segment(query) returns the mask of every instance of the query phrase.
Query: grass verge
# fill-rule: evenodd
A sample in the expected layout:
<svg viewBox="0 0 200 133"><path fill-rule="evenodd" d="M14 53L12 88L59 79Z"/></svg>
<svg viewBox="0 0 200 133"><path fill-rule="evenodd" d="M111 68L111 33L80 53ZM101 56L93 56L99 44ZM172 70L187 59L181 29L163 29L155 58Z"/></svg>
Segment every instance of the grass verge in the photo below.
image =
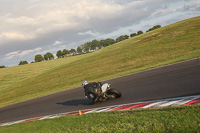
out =
<svg viewBox="0 0 200 133"><path fill-rule="evenodd" d="M107 132L111 133L120 132L168 132L200 132L200 105L194 105L192 106L170 107L154 109L148 109L128 111L117 111L98 113L85 114L80 116L76 115L71 116L67 116L53 119L49 119L33 121L8 126L0 127L0 133L4 133L6 132L13 133L11 132L20 133L24 132L29 133L35 132L39 133L48 132L48 133L55 132L64 132L71 133L78 132Z"/></svg>

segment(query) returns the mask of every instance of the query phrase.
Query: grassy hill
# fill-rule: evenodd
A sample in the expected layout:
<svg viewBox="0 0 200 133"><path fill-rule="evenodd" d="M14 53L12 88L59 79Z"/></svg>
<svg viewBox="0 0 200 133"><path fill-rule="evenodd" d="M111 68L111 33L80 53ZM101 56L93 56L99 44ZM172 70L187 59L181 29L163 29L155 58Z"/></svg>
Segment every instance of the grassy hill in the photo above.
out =
<svg viewBox="0 0 200 133"><path fill-rule="evenodd" d="M57 59L49 61L21 66L17 66L8 68L0 69L0 107L23 101L45 95L76 87L81 85L82 80L95 81L100 81L135 72L176 62L200 56L200 41L199 37L200 33L200 17L196 17L190 19L178 22L161 28L126 40L112 45L92 53L71 57L61 59Z"/></svg>

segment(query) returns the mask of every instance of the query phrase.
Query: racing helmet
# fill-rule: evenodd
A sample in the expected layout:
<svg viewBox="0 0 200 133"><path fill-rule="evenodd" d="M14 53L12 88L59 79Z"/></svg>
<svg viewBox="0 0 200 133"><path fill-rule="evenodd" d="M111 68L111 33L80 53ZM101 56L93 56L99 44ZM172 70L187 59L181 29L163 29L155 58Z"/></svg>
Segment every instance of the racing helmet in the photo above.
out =
<svg viewBox="0 0 200 133"><path fill-rule="evenodd" d="M89 83L85 80L82 82L82 87L83 87Z"/></svg>

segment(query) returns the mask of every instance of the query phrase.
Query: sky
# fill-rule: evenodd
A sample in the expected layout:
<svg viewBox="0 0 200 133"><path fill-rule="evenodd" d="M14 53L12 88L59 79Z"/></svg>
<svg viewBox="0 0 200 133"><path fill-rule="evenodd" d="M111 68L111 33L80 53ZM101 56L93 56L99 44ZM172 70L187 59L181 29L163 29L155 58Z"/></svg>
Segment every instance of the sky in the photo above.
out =
<svg viewBox="0 0 200 133"><path fill-rule="evenodd" d="M165 26L179 21L197 16L200 16L200 0L72 0L0 0L0 66L3 65L7 67L18 65L20 61L28 61L29 63L34 60L35 55L39 54L43 55L49 52L53 53L55 55L58 50L77 48L79 46L95 39L99 40L109 38L115 39L122 35L129 35L138 31L141 30L145 32L150 28L157 25Z"/></svg>

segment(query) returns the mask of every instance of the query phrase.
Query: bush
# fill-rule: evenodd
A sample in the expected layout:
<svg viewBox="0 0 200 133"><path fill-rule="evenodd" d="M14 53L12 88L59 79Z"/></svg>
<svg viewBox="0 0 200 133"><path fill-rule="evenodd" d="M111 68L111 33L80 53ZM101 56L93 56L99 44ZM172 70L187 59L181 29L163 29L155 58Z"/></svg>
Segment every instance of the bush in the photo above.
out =
<svg viewBox="0 0 200 133"><path fill-rule="evenodd" d="M0 68L4 68L6 67L2 65L1 67L0 65Z"/></svg>
<svg viewBox="0 0 200 133"><path fill-rule="evenodd" d="M27 61L20 61L19 65L29 64L28 63Z"/></svg>
<svg viewBox="0 0 200 133"><path fill-rule="evenodd" d="M157 29L161 27L161 25L158 25L154 26L148 30L145 32L147 32Z"/></svg>

